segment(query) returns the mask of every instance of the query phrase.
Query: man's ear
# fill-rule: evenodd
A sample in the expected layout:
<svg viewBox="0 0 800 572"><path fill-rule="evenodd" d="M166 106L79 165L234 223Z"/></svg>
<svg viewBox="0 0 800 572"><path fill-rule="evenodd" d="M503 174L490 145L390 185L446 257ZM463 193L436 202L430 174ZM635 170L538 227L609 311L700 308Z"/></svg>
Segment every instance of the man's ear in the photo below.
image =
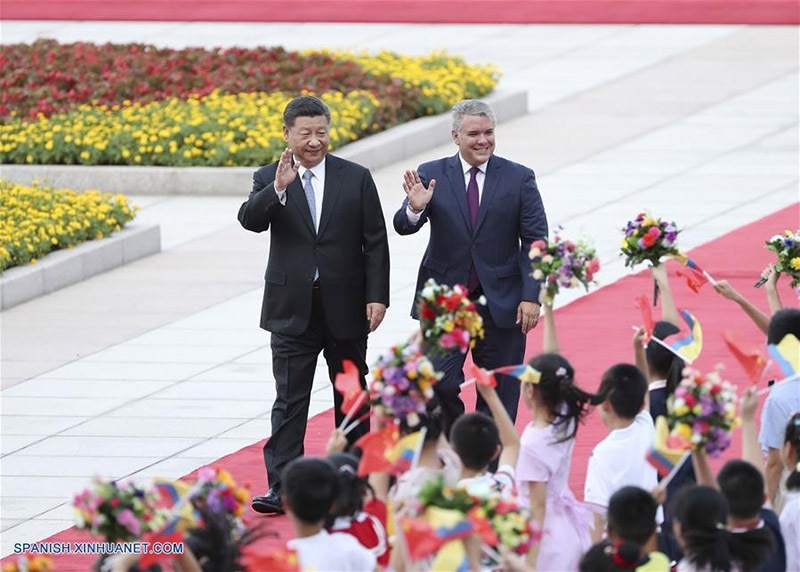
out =
<svg viewBox="0 0 800 572"><path fill-rule="evenodd" d="M458 132L454 130L452 130L451 133L453 140L453 142L457 145L459 144L458 137Z"/></svg>
<svg viewBox="0 0 800 572"><path fill-rule="evenodd" d="M284 138L284 140L288 143L289 128L285 125L282 127L282 131Z"/></svg>

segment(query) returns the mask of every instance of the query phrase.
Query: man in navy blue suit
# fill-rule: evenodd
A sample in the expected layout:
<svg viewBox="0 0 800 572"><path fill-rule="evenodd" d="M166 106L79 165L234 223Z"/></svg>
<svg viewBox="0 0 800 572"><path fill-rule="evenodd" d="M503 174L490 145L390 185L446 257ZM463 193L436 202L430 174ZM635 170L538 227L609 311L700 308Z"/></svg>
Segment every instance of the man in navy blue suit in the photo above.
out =
<svg viewBox="0 0 800 572"><path fill-rule="evenodd" d="M459 150L456 155L423 164L415 171L406 171L402 185L407 196L394 218L394 227L400 235L414 234L429 220L431 225L429 242L420 267L416 289L420 292L426 280L433 278L440 284L466 284L473 300L485 295L488 304L479 307L484 322L485 336L472 351L475 364L487 369L521 363L524 357L526 334L538 323L540 284L532 278L528 254L532 241L547 238L548 228L544 207L531 169L494 155L496 122L492 109L484 102L464 99L453 107L452 137ZM436 368L445 374L435 386L447 430L464 409L459 386L464 382L463 365L466 356L455 350L435 361ZM519 381L498 375L498 393L511 417L515 420L520 391ZM477 410L488 412L488 407L478 395ZM414 305L411 316L418 318L417 309Z"/></svg>

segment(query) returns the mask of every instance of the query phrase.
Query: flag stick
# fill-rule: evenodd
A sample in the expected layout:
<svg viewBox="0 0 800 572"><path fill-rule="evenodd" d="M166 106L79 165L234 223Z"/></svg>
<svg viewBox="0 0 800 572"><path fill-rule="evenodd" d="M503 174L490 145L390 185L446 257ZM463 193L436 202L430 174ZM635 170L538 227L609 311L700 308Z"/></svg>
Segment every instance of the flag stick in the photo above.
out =
<svg viewBox="0 0 800 572"><path fill-rule="evenodd" d="M481 550L495 562L499 565L503 564L502 563L502 556L495 550L487 544L481 544Z"/></svg>
<svg viewBox="0 0 800 572"><path fill-rule="evenodd" d="M370 412L364 414L355 420L349 425L345 428L342 431L345 436L351 432L363 421L370 417Z"/></svg>
<svg viewBox="0 0 800 572"><path fill-rule="evenodd" d="M356 401L348 412L340 425L338 429L342 430L345 428L352 417L358 410L362 406L365 399L368 395L365 391L362 390L362 394L358 397Z"/></svg>
<svg viewBox="0 0 800 572"><path fill-rule="evenodd" d="M672 347L661 340L655 337L651 336L650 340L655 342L675 355L690 365L693 363L693 360L690 360L681 355L676 351ZM634 328L638 330L638 328Z"/></svg>
<svg viewBox="0 0 800 572"><path fill-rule="evenodd" d="M691 451L687 451L680 460L666 476L660 481L659 485L662 489L666 490L666 488L689 458L691 457Z"/></svg>

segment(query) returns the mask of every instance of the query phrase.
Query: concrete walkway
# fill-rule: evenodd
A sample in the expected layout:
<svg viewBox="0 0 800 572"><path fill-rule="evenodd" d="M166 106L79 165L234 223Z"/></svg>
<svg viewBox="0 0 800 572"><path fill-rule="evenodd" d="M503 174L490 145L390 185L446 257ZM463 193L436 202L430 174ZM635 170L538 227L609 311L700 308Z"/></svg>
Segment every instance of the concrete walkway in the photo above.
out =
<svg viewBox="0 0 800 572"><path fill-rule="evenodd" d="M588 236L596 242L603 266L598 280L607 285L626 273L618 257L619 227L643 208L676 220L684 229L679 242L686 250L798 201L798 29L789 27L639 26L527 26L275 25L263 24L2 22L3 43L53 37L63 41L140 41L172 46L281 44L291 49L339 45L351 49L392 49L414 54L445 48L472 61L496 62L505 73L501 86L529 89L529 116L498 126L498 154L534 167L552 226L565 224L568 237ZM273 397L268 334L257 329L268 237L245 232L236 221L236 211L249 190L242 188L242 198L133 197L142 207L139 219L161 223L164 252L2 313L0 330L2 354L0 510L3 556L13 543L41 539L72 524L71 496L96 473L111 477L175 477L269 435L268 415ZM417 267L427 240L427 230L412 237L397 237L389 223L392 258L392 304L384 324L370 339L369 359L408 335L415 325L408 316ZM374 172L387 220L400 204L400 173L422 161L456 152L451 145ZM311 413L331 407L332 391L321 359ZM582 294L575 290L558 299L564 305ZM753 237L754 249L766 237Z"/></svg>

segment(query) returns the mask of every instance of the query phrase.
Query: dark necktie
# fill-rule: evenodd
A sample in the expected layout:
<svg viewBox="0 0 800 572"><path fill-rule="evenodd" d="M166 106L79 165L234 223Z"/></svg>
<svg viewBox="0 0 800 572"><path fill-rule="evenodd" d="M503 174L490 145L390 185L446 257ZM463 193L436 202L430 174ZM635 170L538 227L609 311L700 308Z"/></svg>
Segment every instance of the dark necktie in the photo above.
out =
<svg viewBox="0 0 800 572"><path fill-rule="evenodd" d="M479 210L479 197L477 179L477 173L480 172L478 167L473 166L470 170L470 179L467 188L467 200L469 209L472 231L475 232L477 225ZM480 286L479 278L473 263L470 268L469 278L467 286L470 293L475 292Z"/></svg>

